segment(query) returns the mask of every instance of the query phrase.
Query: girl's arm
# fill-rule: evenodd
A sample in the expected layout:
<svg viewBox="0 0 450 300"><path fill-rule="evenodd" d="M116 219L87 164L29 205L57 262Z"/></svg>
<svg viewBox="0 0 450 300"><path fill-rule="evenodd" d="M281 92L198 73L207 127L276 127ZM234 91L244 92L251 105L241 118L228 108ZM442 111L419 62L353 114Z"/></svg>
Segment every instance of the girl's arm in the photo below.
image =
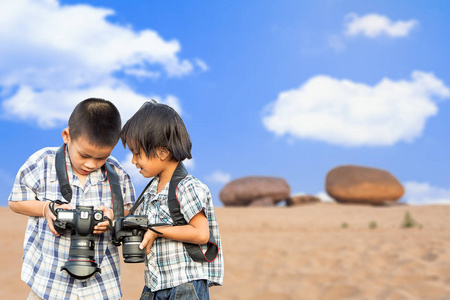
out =
<svg viewBox="0 0 450 300"><path fill-rule="evenodd" d="M162 233L162 235L157 234L151 230L147 230L141 243L139 247L142 249L146 246L146 253L149 254L151 245L156 238L159 237L167 238L173 240L195 244L204 244L208 242L209 238L209 227L207 219L203 210L193 217L187 225L179 226L155 227L156 230Z"/></svg>

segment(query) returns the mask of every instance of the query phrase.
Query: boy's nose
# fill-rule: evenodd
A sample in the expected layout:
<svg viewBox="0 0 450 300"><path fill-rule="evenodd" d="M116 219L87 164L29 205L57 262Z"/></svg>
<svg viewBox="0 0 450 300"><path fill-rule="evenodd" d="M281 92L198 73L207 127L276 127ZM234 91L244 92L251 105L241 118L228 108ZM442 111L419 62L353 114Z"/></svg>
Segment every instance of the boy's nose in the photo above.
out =
<svg viewBox="0 0 450 300"><path fill-rule="evenodd" d="M90 170L96 169L96 165L95 161L91 160L89 160L85 162L85 166L90 169L92 169Z"/></svg>

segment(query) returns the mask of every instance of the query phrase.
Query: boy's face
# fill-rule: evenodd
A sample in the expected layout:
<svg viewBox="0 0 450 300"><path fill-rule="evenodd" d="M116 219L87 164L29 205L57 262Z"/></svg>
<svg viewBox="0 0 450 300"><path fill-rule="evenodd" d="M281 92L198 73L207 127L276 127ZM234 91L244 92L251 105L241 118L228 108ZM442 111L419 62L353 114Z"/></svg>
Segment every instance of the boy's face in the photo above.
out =
<svg viewBox="0 0 450 300"><path fill-rule="evenodd" d="M85 177L85 176L101 167L106 161L106 160L110 155L114 147L115 146L100 146L94 145L88 141L84 136L80 136L74 140L70 136L70 131L66 128L62 132L64 143L68 144L68 150L71 163L73 171L79 176Z"/></svg>
<svg viewBox="0 0 450 300"><path fill-rule="evenodd" d="M133 155L131 162L136 165L136 168L140 169L139 173L143 175L146 178L150 178L155 176L163 172L166 168L167 156L168 155L167 150L157 151L157 156L153 156L147 157L144 150L141 148L139 152L131 148L130 149Z"/></svg>

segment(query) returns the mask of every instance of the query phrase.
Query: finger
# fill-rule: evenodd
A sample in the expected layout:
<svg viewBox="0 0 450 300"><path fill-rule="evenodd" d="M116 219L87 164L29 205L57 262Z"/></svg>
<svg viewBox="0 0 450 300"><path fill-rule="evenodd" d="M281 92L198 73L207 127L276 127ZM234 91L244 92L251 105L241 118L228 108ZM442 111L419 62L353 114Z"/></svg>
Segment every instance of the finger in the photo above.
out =
<svg viewBox="0 0 450 300"><path fill-rule="evenodd" d="M99 223L93 228L98 228L103 227L107 229L111 226L110 225L109 221L104 221Z"/></svg>
<svg viewBox="0 0 450 300"><path fill-rule="evenodd" d="M149 244L147 244L146 249L146 255L148 255L150 253L151 245Z"/></svg>
<svg viewBox="0 0 450 300"><path fill-rule="evenodd" d="M50 221L47 219L48 226L50 231L56 236L60 236L60 235L55 229L53 223L53 222L51 219Z"/></svg>
<svg viewBox="0 0 450 300"><path fill-rule="evenodd" d="M147 246L147 245L151 239L151 234L150 236L149 231L147 231L144 235L143 239L139 246L139 249L145 249L143 248Z"/></svg>
<svg viewBox="0 0 450 300"><path fill-rule="evenodd" d="M47 215L52 221L55 221L57 219L55 215L51 212Z"/></svg>
<svg viewBox="0 0 450 300"><path fill-rule="evenodd" d="M60 208L66 210L71 210L72 208L70 204L63 204L58 206L55 208Z"/></svg>

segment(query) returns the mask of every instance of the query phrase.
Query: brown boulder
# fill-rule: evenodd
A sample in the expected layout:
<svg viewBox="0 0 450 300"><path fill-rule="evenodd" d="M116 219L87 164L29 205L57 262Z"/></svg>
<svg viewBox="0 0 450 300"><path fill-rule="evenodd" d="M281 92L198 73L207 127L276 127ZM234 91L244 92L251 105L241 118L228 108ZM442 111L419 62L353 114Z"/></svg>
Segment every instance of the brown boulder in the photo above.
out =
<svg viewBox="0 0 450 300"><path fill-rule="evenodd" d="M286 205L289 206L299 205L313 203L321 202L321 199L315 196L309 195L296 195L289 197L286 201Z"/></svg>
<svg viewBox="0 0 450 300"><path fill-rule="evenodd" d="M229 182L220 192L220 199L225 206L272 206L288 198L290 193L290 187L284 179L273 177L254 176L252 177L245 177Z"/></svg>
<svg viewBox="0 0 450 300"><path fill-rule="evenodd" d="M396 178L387 171L379 169L357 166L340 166L333 169L327 174L325 187L328 194L338 202L349 203L375 204L377 205L395 202L403 196L404 192L404 188Z"/></svg>

